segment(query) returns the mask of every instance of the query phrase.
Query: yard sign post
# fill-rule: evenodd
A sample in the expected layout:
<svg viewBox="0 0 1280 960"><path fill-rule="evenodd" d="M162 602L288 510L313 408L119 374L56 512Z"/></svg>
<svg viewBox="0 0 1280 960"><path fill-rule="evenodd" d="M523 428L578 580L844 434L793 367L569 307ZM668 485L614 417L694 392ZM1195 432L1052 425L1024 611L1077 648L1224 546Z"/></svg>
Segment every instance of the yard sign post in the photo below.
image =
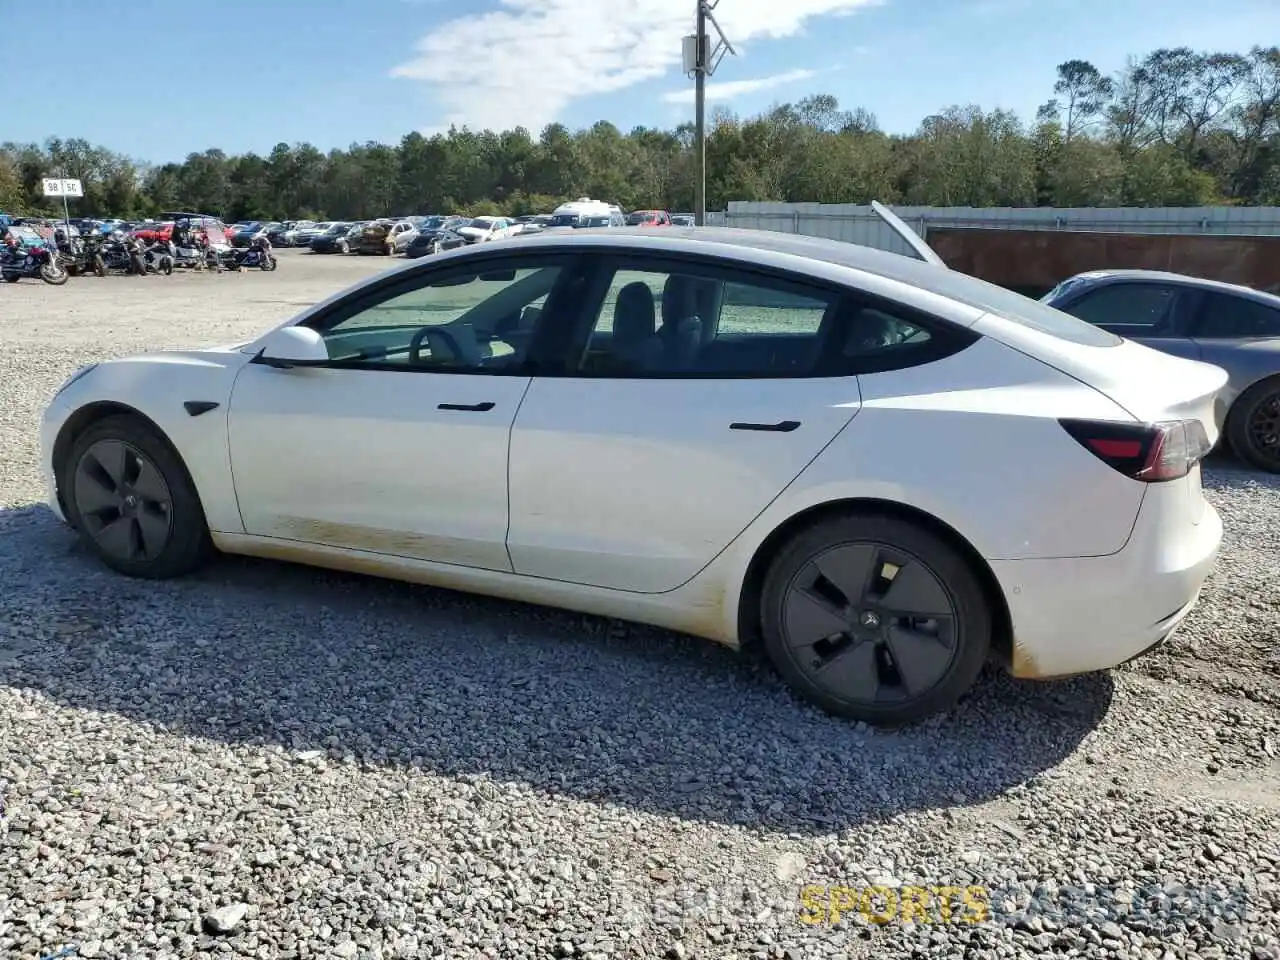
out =
<svg viewBox="0 0 1280 960"><path fill-rule="evenodd" d="M83 198L83 189L81 180L69 178L43 178L43 196L48 197L61 197L64 208L64 223L66 228L67 242L71 242L68 197Z"/></svg>

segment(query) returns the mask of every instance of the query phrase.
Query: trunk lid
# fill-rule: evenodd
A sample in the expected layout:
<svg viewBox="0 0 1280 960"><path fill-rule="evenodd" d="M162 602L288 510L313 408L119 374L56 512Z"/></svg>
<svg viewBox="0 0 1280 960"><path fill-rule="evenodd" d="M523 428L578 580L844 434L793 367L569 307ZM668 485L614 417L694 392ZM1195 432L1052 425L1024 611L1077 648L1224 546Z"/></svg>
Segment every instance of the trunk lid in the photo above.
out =
<svg viewBox="0 0 1280 960"><path fill-rule="evenodd" d="M947 265L939 255L929 247L923 238L887 207L873 199L870 204L872 209L912 250L918 258L926 262L946 269Z"/></svg>
<svg viewBox="0 0 1280 960"><path fill-rule="evenodd" d="M1228 374L1218 366L1173 356L1125 339L1118 344L1094 345L1053 336L1021 324L1014 324L998 314L988 313L973 328L1018 349L1026 349L1041 360L1102 392L1139 420L1149 422L1184 419L1200 419L1211 441L1217 443L1225 412L1217 402L1219 391L1228 383ZM925 240L887 207L873 200L869 206L912 250L919 259L946 270L946 264Z"/></svg>
<svg viewBox="0 0 1280 960"><path fill-rule="evenodd" d="M1195 419L1201 422L1211 442L1217 443L1224 414L1218 402L1219 393L1228 381L1228 372L1217 366L1160 352L1135 342L1117 337L1111 344L1081 343L1059 337L989 312L973 325L974 331L1010 345L1106 395L1137 420L1150 423L1175 420Z"/></svg>
<svg viewBox="0 0 1280 960"><path fill-rule="evenodd" d="M1154 422L1183 419L1197 419L1203 424L1211 442L1216 442L1221 426L1216 404L1219 391L1229 382L1226 371L1216 366L1167 354L1128 340L1115 347L1094 347L1071 344L1069 363L1060 365L1062 369L1108 396L1140 420Z"/></svg>

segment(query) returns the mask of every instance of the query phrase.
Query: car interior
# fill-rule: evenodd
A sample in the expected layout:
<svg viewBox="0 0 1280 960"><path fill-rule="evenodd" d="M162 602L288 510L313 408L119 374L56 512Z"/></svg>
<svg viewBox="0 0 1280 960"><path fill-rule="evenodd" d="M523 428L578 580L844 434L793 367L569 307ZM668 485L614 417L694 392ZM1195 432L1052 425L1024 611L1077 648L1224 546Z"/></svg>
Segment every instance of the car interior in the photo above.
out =
<svg viewBox="0 0 1280 960"><path fill-rule="evenodd" d="M545 267L528 271L502 270L457 275L374 305L341 321L323 335L333 361L435 367L488 369L509 367L523 363L542 306L562 272L560 267ZM450 304L445 290L473 285L483 299L470 306L468 294L459 294L460 303Z"/></svg>
<svg viewBox="0 0 1280 960"><path fill-rule="evenodd" d="M842 336L840 355L851 358L902 344L928 341L928 332L881 311L866 307L849 315L837 297L825 302L769 290L700 277L672 274L667 278L660 297L655 297L649 284L642 281L629 282L617 293L611 329L593 329L578 368L586 374L609 375L807 376L818 367L820 356L832 336ZM756 329L735 329L726 314L741 306L756 307L748 314L759 318Z"/></svg>
<svg viewBox="0 0 1280 960"><path fill-rule="evenodd" d="M928 331L868 305L851 312L837 295L821 300L763 287L675 273L642 275L651 279L625 282L571 340L570 355L580 358L573 370L587 376L811 376L835 336L839 341L837 356L852 358L903 345L928 342ZM324 332L327 347L335 362L390 364L429 368L506 369L524 362L545 303L563 273L559 266L518 271L508 269L456 275L367 307Z"/></svg>

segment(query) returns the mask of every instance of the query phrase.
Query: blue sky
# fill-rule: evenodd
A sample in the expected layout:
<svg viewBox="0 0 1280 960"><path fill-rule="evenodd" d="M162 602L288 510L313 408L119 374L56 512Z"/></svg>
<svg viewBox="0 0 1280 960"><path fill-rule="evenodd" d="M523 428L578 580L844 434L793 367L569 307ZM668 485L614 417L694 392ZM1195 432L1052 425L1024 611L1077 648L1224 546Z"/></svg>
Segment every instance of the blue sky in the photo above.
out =
<svg viewBox="0 0 1280 960"><path fill-rule="evenodd" d="M625 130L637 125L672 126L692 116L692 83L679 72L679 37L691 30L694 0L223 0L194 4L163 0L93 3L82 0L6 1L1 28L11 56L27 47L55 54L41 73L40 95L7 96L0 117L0 140L41 141L51 136L80 136L146 161L164 162L210 146L267 153L276 142L309 141L324 149L365 140L395 141L409 130L433 131L455 123L496 129L523 123L535 132L552 119L576 128L606 118ZM1028 117L1051 95L1055 64L1079 56L1108 72L1121 68L1126 57L1166 45L1239 51L1280 39L1280 0L933 0L721 0L716 14L740 52L725 59L708 89L711 100L745 115L816 92L834 93L845 107L868 107L888 132L910 132L925 115L951 103L1010 108ZM29 78L33 54L21 54L22 75ZM188 83L175 82L185 58Z"/></svg>

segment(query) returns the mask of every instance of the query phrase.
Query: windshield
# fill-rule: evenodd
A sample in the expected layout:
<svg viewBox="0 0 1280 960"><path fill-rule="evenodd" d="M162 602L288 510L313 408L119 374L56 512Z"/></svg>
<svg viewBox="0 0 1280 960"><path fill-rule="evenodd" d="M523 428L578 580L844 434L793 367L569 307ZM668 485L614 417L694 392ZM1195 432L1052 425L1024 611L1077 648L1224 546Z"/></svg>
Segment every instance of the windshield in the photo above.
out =
<svg viewBox="0 0 1280 960"><path fill-rule="evenodd" d="M1061 282L1046 294L1040 298L1039 302L1050 305L1054 303L1066 293L1080 285L1085 281L1080 277L1072 277Z"/></svg>
<svg viewBox="0 0 1280 960"><path fill-rule="evenodd" d="M437 230L444 226L445 222L445 218L437 216L426 218L421 225L421 230Z"/></svg>
<svg viewBox="0 0 1280 960"><path fill-rule="evenodd" d="M657 220L657 215L651 212L634 212L628 216L626 221L628 225L636 225L648 222L652 222Z"/></svg>
<svg viewBox="0 0 1280 960"><path fill-rule="evenodd" d="M585 228L605 227L609 226L611 222L611 218L607 217L589 217L583 219L578 226Z"/></svg>
<svg viewBox="0 0 1280 960"><path fill-rule="evenodd" d="M582 217L577 214L556 214L551 217L551 224L554 226L577 226L582 221Z"/></svg>
<svg viewBox="0 0 1280 960"><path fill-rule="evenodd" d="M326 232L332 235L337 235L346 233L350 228L349 224L335 223Z"/></svg>

